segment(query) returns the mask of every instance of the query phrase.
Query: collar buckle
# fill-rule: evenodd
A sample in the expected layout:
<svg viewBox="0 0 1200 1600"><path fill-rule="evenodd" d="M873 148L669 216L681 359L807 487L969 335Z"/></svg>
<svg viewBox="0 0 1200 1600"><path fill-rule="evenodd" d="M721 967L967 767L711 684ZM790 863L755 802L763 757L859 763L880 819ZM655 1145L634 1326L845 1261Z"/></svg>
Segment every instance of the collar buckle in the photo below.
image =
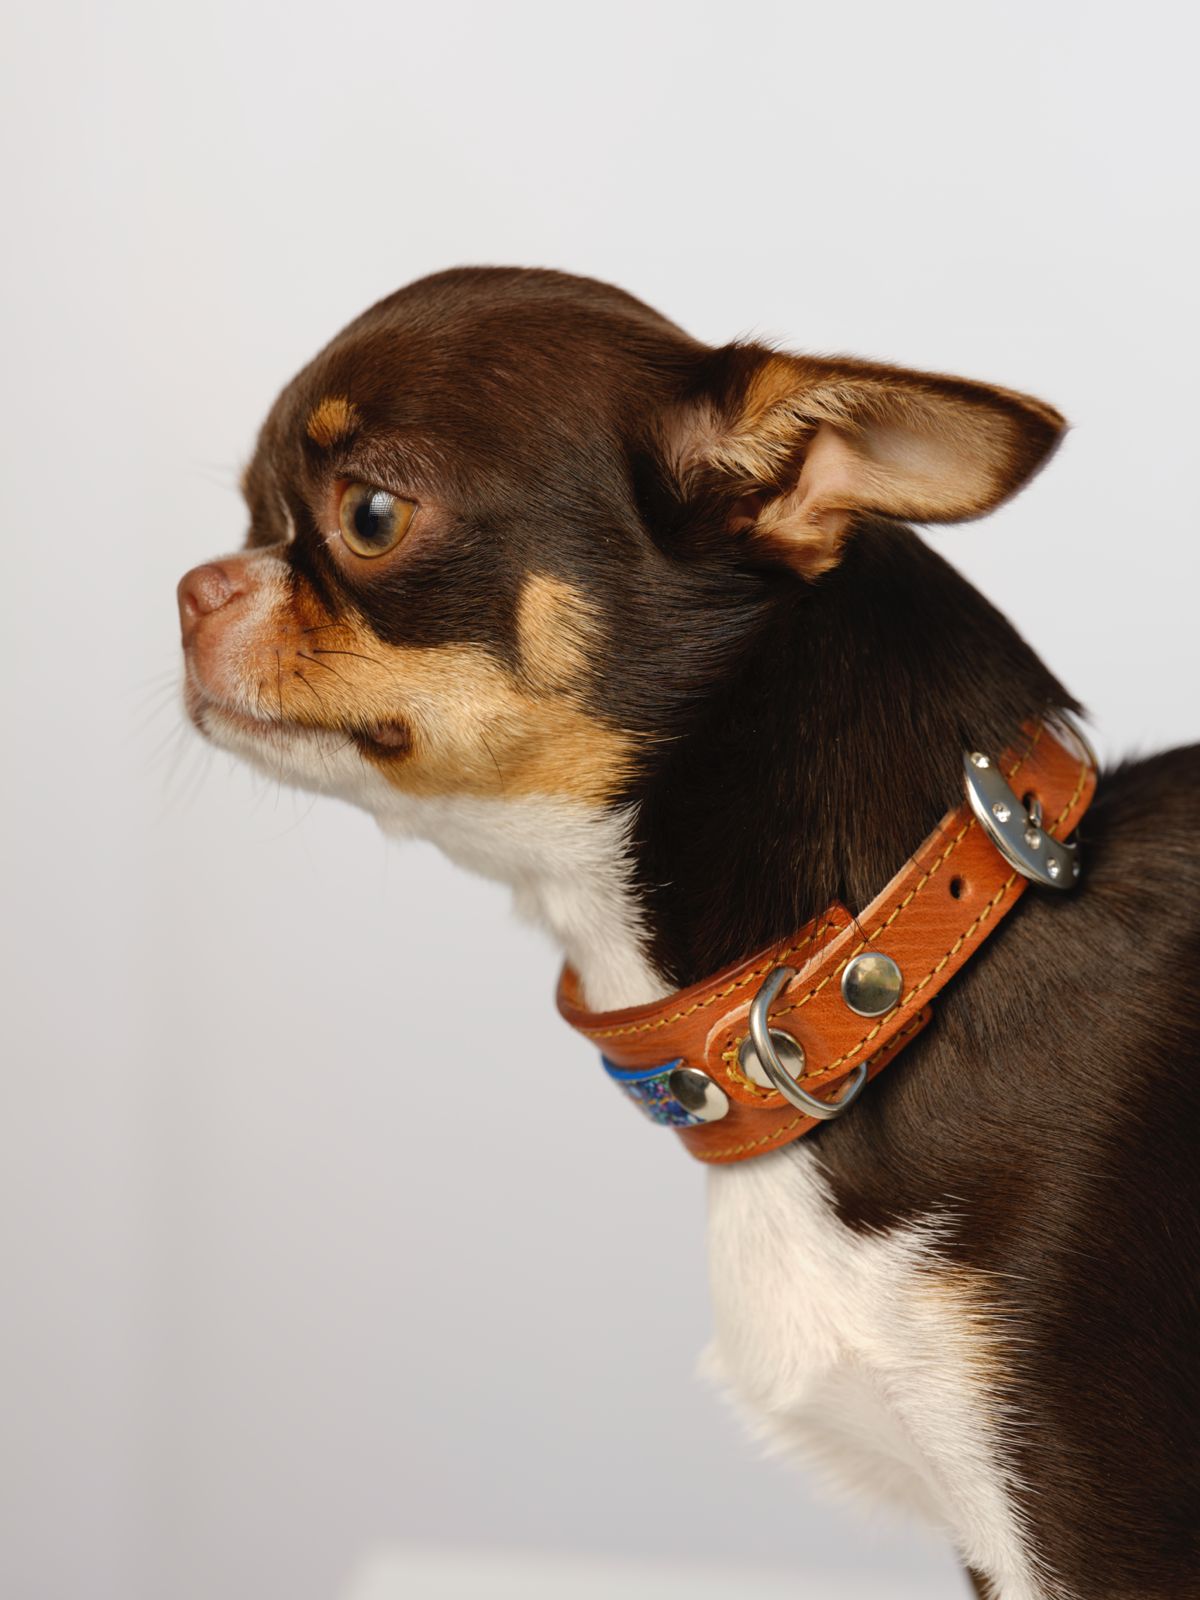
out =
<svg viewBox="0 0 1200 1600"><path fill-rule="evenodd" d="M1061 890L1071 889L1083 871L1074 843L1063 843L1052 836L1044 826L1040 799L1033 793L1020 800L990 756L976 751L965 753L963 763L966 794L975 818L1005 860L1021 875L1040 886Z"/></svg>

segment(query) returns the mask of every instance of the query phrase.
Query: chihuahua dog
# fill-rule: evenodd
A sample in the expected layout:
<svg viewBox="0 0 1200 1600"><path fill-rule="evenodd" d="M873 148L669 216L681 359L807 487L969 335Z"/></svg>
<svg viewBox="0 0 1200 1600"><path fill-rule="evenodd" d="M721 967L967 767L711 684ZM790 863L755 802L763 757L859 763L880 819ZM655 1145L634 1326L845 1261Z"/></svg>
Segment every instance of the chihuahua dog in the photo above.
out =
<svg viewBox="0 0 1200 1600"><path fill-rule="evenodd" d="M1005 619L904 524L977 518L1018 490L1054 451L1063 421L1047 404L1001 388L859 361L790 355L753 342L708 348L626 293L590 280L529 269L459 269L416 282L359 316L280 395L243 479L250 520L246 550L191 570L179 586L189 716L208 738L286 782L365 806L388 833L433 839L458 863L512 885L518 910L548 927L566 955L579 1004L635 1015L809 926L835 901L855 920L963 797L963 750L1000 754L1076 703ZM899 1501L946 1529L978 1594L1006 1600L1173 1600L1200 1595L1200 1233L1194 1182L1200 1138L1199 746L1107 771L1080 829L1082 877L1067 895L1034 888L938 996L935 1020L846 1113L802 1139L712 1168L710 1221L716 1368L764 1435L821 1463L836 1481ZM1061 587L1073 610L1087 605L1087 562Z"/></svg>

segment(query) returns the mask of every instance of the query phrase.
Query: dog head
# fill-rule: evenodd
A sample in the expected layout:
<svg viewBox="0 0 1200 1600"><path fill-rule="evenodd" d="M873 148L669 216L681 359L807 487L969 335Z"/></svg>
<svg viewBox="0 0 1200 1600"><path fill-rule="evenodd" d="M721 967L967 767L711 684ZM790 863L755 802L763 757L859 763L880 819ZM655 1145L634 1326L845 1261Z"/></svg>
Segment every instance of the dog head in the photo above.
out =
<svg viewBox="0 0 1200 1600"><path fill-rule="evenodd" d="M393 820L452 799L509 800L534 797L602 810L636 796L639 782L737 657L763 614L820 587L858 521L871 517L948 521L981 515L1015 491L1048 456L1063 426L1054 410L1030 398L974 383L858 362L790 356L753 343L709 349L619 289L550 272L482 268L441 273L390 296L352 323L286 388L268 417L243 483L251 520L245 551L193 569L179 586L189 716L208 737L291 784L343 796Z"/></svg>

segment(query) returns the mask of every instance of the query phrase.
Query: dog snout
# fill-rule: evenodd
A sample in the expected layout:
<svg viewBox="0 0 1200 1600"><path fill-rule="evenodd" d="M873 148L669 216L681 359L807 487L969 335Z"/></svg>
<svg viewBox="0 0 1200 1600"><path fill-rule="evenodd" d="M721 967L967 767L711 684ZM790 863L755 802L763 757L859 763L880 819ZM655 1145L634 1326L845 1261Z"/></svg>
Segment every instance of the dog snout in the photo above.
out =
<svg viewBox="0 0 1200 1600"><path fill-rule="evenodd" d="M246 592L250 585L244 567L210 561L187 572L179 584L177 594L182 638L185 646L189 643L201 619L225 607L238 595Z"/></svg>

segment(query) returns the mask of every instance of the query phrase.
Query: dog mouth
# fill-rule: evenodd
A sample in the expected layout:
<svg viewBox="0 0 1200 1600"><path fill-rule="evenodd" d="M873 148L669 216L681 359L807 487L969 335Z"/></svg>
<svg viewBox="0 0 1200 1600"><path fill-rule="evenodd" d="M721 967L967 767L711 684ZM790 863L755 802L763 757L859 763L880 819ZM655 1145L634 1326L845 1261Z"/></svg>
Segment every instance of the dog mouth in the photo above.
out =
<svg viewBox="0 0 1200 1600"><path fill-rule="evenodd" d="M259 715L229 705L198 688L189 676L185 686L184 701L188 717L200 732L219 741L221 734L233 734L267 743L296 739L338 738L357 747L363 753L385 761L407 756L413 748L413 734L409 723L400 717L376 721L360 726L343 725L325 726L278 715L266 710Z"/></svg>
<svg viewBox="0 0 1200 1600"><path fill-rule="evenodd" d="M413 747L412 729L405 720L398 718L374 723L364 729L350 730L350 736L364 754L373 755L380 759L394 759L409 755Z"/></svg>
<svg viewBox="0 0 1200 1600"><path fill-rule="evenodd" d="M276 712L266 703L254 711L231 703L222 695L213 692L188 660L185 664L183 687L184 709L189 719L198 730L209 737L218 737L221 732L232 732L261 740L282 736L310 736L338 731L320 727Z"/></svg>
<svg viewBox="0 0 1200 1600"><path fill-rule="evenodd" d="M207 700L190 712L191 720L202 732L211 733L215 724L260 739L275 736L288 736L311 735L322 731L285 718L274 716L257 717Z"/></svg>

